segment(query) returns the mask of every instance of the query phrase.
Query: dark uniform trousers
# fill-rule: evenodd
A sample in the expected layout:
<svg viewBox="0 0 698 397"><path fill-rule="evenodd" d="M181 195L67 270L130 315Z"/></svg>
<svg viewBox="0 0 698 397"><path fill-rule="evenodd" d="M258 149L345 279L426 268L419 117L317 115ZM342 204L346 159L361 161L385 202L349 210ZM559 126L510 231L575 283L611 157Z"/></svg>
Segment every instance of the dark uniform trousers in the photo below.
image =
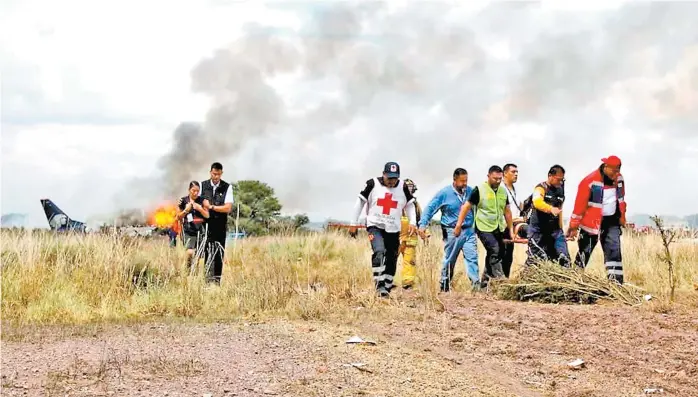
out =
<svg viewBox="0 0 698 397"><path fill-rule="evenodd" d="M622 231L616 216L607 216L603 218L599 235L590 234L582 229L579 233L578 245L579 249L575 259L575 265L584 268L586 267L589 261L597 242L601 242L604 257L604 261L609 280L614 280L622 284L623 282L623 272L621 246L620 236L622 235Z"/></svg>
<svg viewBox="0 0 698 397"><path fill-rule="evenodd" d="M504 244L504 252L502 256L502 269L504 274L506 278L510 277L511 268L513 263L513 256L515 248L516 243L512 242ZM529 225L524 223L518 230L517 237L527 239L527 232Z"/></svg>
<svg viewBox="0 0 698 397"><path fill-rule="evenodd" d="M480 285L482 288L486 288L490 278L500 278L504 277L503 266L503 256L505 252L504 233L498 229L491 232L484 232L477 229L476 226L476 232L486 251L485 266Z"/></svg>
<svg viewBox="0 0 698 397"><path fill-rule="evenodd" d="M205 254L205 261L207 268L207 281L212 281L220 284L222 273L227 233L227 229L226 218L212 222L209 222L208 228L207 247Z"/></svg>
<svg viewBox="0 0 698 397"><path fill-rule="evenodd" d="M391 233L374 226L369 226L367 230L373 252L372 257L372 261L373 279L375 283L376 290L381 292L385 291L389 292L394 287L393 280L396 272L396 268L400 245L399 232Z"/></svg>
<svg viewBox="0 0 698 397"><path fill-rule="evenodd" d="M224 256L227 233L227 214L220 213L210 210L210 215L207 222L208 228L205 257L205 261L207 272L207 281L212 282L220 283L222 274ZM212 205L219 206L224 204L225 197L227 190L230 185L226 181L221 180L218 187L214 189L210 181L202 181L202 196L209 200Z"/></svg>

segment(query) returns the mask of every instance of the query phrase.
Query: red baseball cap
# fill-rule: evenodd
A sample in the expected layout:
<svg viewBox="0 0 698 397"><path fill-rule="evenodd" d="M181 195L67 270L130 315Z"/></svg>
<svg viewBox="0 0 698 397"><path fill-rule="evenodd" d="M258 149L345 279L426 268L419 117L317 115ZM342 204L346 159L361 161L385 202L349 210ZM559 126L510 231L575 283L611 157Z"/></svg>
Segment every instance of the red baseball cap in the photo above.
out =
<svg viewBox="0 0 698 397"><path fill-rule="evenodd" d="M611 155L611 156L604 158L601 159L602 163L610 166L615 167L621 166L621 159L614 155Z"/></svg>

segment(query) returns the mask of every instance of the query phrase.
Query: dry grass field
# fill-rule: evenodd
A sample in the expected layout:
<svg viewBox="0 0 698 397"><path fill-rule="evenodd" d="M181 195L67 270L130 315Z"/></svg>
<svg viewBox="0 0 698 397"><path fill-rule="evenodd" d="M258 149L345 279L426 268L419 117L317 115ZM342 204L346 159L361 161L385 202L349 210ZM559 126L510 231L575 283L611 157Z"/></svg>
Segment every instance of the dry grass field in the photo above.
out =
<svg viewBox="0 0 698 397"><path fill-rule="evenodd" d="M156 395L423 396L637 396L649 389L662 389L664 395L698 396L698 243L678 242L671 246L677 282L675 303L667 301L669 281L666 264L659 259L664 247L656 236L624 236L623 249L626 281L654 298L637 306L602 301L594 305L548 304L502 300L490 292L472 292L459 259L454 291L445 295L437 292L443 244L437 238L418 248L419 286L413 291L396 290L390 300L376 298L372 291L368 240L329 233L315 235L256 238L229 244L221 287L206 286L200 274L190 275L183 271L183 248L170 249L165 240L130 239L96 235L66 237L43 233L2 232L2 395ZM603 276L602 252L598 246L586 271ZM525 245L516 246L514 276L525 258ZM344 343L354 334L377 343L356 345ZM585 361L583 368L571 369L566 364L579 357Z"/></svg>

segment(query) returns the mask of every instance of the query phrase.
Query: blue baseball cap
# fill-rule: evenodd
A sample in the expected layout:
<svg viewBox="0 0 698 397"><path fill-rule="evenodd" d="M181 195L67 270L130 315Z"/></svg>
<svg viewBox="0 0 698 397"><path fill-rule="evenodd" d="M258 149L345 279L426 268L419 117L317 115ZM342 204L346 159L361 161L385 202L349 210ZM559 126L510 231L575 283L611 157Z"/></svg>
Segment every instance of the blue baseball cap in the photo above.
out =
<svg viewBox="0 0 698 397"><path fill-rule="evenodd" d="M385 164L384 169L384 173L386 173L389 179L390 178L399 178L400 176L400 169L399 165L395 162L389 162Z"/></svg>

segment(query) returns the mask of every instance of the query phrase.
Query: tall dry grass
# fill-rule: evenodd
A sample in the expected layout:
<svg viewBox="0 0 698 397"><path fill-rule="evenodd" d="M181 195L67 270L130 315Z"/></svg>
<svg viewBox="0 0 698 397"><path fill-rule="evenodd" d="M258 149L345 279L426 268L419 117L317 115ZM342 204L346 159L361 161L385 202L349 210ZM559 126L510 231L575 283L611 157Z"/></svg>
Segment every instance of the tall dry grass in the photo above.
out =
<svg viewBox="0 0 698 397"><path fill-rule="evenodd" d="M334 232L304 236L267 237L242 240L228 246L222 286L207 287L200 272L193 276L184 271L184 248L169 249L166 240L150 240L97 235L69 236L40 233L2 231L2 320L18 324L81 323L100 321L123 321L170 317L210 320L273 314L306 319L346 318L360 313L357 308L385 307L386 303L374 297L371 279L369 242L364 238L353 239ZM657 236L624 236L623 250L627 281L654 294L664 294L669 286L666 268L657 256L663 249ZM421 244L418 251L419 287L409 300L427 311L438 308L437 292L442 255L442 243L437 237L427 245ZM676 267L679 294L695 294L693 285L698 282L698 244L676 243L672 249ZM463 263L459 258L454 291L469 291L469 283L463 273ZM602 254L600 245L593 254L588 271L603 274ZM514 273L525 259L525 245L516 245ZM480 269L484 260L484 251L480 245ZM571 252L576 253L576 243L571 243Z"/></svg>

